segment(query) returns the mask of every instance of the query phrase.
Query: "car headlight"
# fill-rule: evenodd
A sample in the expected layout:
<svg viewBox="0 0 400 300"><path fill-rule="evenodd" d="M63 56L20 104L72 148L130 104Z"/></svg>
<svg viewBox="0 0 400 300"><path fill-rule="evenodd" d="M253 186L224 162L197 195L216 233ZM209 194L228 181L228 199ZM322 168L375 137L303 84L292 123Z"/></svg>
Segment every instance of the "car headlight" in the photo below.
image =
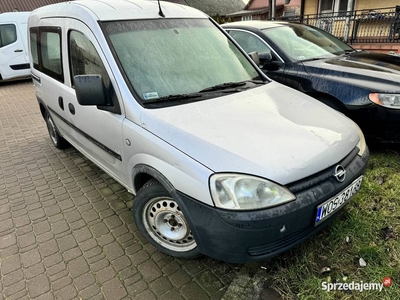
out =
<svg viewBox="0 0 400 300"><path fill-rule="evenodd" d="M215 174L210 177L210 188L212 197L216 206L220 208L234 210L249 210L265 208L280 205L295 200L295 196L286 188L267 180L253 176L238 174L221 173L219 174Z"/></svg>
<svg viewBox="0 0 400 300"><path fill-rule="evenodd" d="M395 109L400 109L400 94L396 94L378 93L370 93L369 95L369 99L373 102L379 105Z"/></svg>
<svg viewBox="0 0 400 300"><path fill-rule="evenodd" d="M357 145L357 146L359 149L358 155L361 156L364 154L366 147L366 143L365 138L363 133L358 125L354 123L358 131L358 134L360 139Z"/></svg>

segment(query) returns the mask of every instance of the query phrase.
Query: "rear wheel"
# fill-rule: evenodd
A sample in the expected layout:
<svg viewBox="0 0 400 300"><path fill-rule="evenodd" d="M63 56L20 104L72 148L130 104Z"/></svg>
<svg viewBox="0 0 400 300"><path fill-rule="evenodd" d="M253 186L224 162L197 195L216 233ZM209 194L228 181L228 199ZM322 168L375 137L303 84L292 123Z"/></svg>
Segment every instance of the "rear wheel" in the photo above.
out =
<svg viewBox="0 0 400 300"><path fill-rule="evenodd" d="M182 258L191 258L198 257L200 253L188 223L178 204L159 182L152 178L140 189L135 198L132 209L135 221L138 228L142 235L152 244L161 251L169 255Z"/></svg>
<svg viewBox="0 0 400 300"><path fill-rule="evenodd" d="M54 122L51 117L49 113L47 111L45 119L50 138L54 146L59 149L65 149L68 145L67 141L59 135L55 126Z"/></svg>

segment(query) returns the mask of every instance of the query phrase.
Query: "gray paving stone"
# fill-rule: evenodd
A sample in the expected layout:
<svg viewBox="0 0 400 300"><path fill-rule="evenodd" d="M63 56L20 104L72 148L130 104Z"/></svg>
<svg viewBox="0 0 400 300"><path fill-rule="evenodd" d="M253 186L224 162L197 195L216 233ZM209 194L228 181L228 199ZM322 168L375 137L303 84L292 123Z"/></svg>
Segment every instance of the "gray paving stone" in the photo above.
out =
<svg viewBox="0 0 400 300"><path fill-rule="evenodd" d="M100 294L101 292L99 285L95 284L92 284L87 288L79 292L79 296L83 299L92 299L92 297L93 297ZM103 296L101 295L100 295L101 297Z"/></svg>
<svg viewBox="0 0 400 300"><path fill-rule="evenodd" d="M162 300L183 300L183 298L178 292L178 291L172 289L168 291L162 295L161 295L159 299Z"/></svg>
<svg viewBox="0 0 400 300"><path fill-rule="evenodd" d="M217 293L224 286L222 282L209 270L202 272L195 277L197 283L201 286L203 290L207 291L208 294L212 295Z"/></svg>
<svg viewBox="0 0 400 300"><path fill-rule="evenodd" d="M140 265L138 267L139 272L141 273L146 281L146 282L150 282L162 276L162 273L159 267L151 260L149 260Z"/></svg>
<svg viewBox="0 0 400 300"><path fill-rule="evenodd" d="M149 289L157 296L159 296L166 292L172 288L172 285L170 281L164 276L163 276L150 283Z"/></svg>
<svg viewBox="0 0 400 300"><path fill-rule="evenodd" d="M55 293L55 299L58 300L67 300L76 299L77 293L77 292L74 286L72 285L68 285Z"/></svg>
<svg viewBox="0 0 400 300"><path fill-rule="evenodd" d="M12 255L14 256L10 256L1 261L1 272L3 275L3 276L8 274L12 272L21 268L20 258L19 255Z"/></svg>
<svg viewBox="0 0 400 300"><path fill-rule="evenodd" d="M87 288L95 284L96 280L95 276L90 272L86 272L88 273L83 274L75 279L74 281L76 288L77 286L78 291L82 291Z"/></svg>
<svg viewBox="0 0 400 300"><path fill-rule="evenodd" d="M201 289L199 285L195 282L191 282L181 288L181 294L185 299L196 300L202 300L207 299L210 297L203 291L205 290Z"/></svg>
<svg viewBox="0 0 400 300"><path fill-rule="evenodd" d="M28 280L33 278L39 275L44 273L46 271L44 266L42 263L38 263L38 264L32 266L24 269L25 274L25 278Z"/></svg>
<svg viewBox="0 0 400 300"><path fill-rule="evenodd" d="M183 270L178 270L178 271L171 275L169 278L171 282L174 286L179 288L180 287L186 284L191 281L191 278L188 273Z"/></svg>
<svg viewBox="0 0 400 300"><path fill-rule="evenodd" d="M112 265L117 272L118 272L132 265L132 263L130 259L126 256L122 256L112 261Z"/></svg>
<svg viewBox="0 0 400 300"><path fill-rule="evenodd" d="M5 288L23 280L24 276L22 269L18 269L18 270L12 272L3 278L2 283Z"/></svg>
<svg viewBox="0 0 400 300"><path fill-rule="evenodd" d="M115 241L115 240L114 236L110 233L109 233L105 235L103 235L97 239L98 242L100 246L104 247L104 246L109 244Z"/></svg>
<svg viewBox="0 0 400 300"><path fill-rule="evenodd" d="M110 280L116 276L115 271L111 266L108 266L100 270L96 273L97 282L98 282L101 284L105 282Z"/></svg>
<svg viewBox="0 0 400 300"><path fill-rule="evenodd" d="M62 254L65 262L67 262L76 258L82 255L82 251L77 247L71 249L66 251Z"/></svg>
<svg viewBox="0 0 400 300"><path fill-rule="evenodd" d="M51 224L51 228L52 232L56 235L67 231L70 229L68 223L63 219L60 220L56 222L52 222Z"/></svg>
<svg viewBox="0 0 400 300"><path fill-rule="evenodd" d="M8 287L3 289L3 294L6 300L7 299L13 297L11 296L18 293L19 292L24 291L24 293L26 293L25 289L26 287L25 281L20 281Z"/></svg>
<svg viewBox="0 0 400 300"><path fill-rule="evenodd" d="M52 291L56 292L67 286L71 285L72 283L72 278L69 276L63 276L63 277L51 282L51 285Z"/></svg>
<svg viewBox="0 0 400 300"><path fill-rule="evenodd" d="M114 300L118 300L124 298L127 294L127 292L125 288L119 280L118 278L115 278L103 284L102 288L105 296L107 299Z"/></svg>
<svg viewBox="0 0 400 300"><path fill-rule="evenodd" d="M60 251L58 244L55 240L50 240L39 244L40 253L45 257L52 255Z"/></svg>
<svg viewBox="0 0 400 300"><path fill-rule="evenodd" d="M88 265L86 261L83 257L80 257L73 260L68 263L68 269L69 269L72 276L72 277L76 278L90 270Z"/></svg>
<svg viewBox="0 0 400 300"><path fill-rule="evenodd" d="M124 255L124 251L121 247L117 242L113 242L113 243L106 245L103 248L103 250L106 255L110 260L114 260L119 257L123 255Z"/></svg>
<svg viewBox="0 0 400 300"><path fill-rule="evenodd" d="M41 257L38 249L36 248L21 254L22 262L24 267L27 268L41 262Z"/></svg>
<svg viewBox="0 0 400 300"><path fill-rule="evenodd" d="M153 292L149 290L146 290L138 294L133 296L133 299L144 300L155 300L157 299Z"/></svg>
<svg viewBox="0 0 400 300"><path fill-rule="evenodd" d="M73 248L77 246L77 243L73 235L71 234L70 234L56 240L60 249L60 251L65 251Z"/></svg>
<svg viewBox="0 0 400 300"><path fill-rule="evenodd" d="M50 284L49 280L45 274L42 274L32 279L27 281L27 286L29 293L32 298L38 297L38 296L47 292L50 290Z"/></svg>
<svg viewBox="0 0 400 300"><path fill-rule="evenodd" d="M11 233L0 237L0 249L4 249L16 244L17 243L17 239L15 233Z"/></svg>
<svg viewBox="0 0 400 300"><path fill-rule="evenodd" d="M97 238L108 233L110 231L104 223L97 223L99 224L92 225L90 228L94 236L95 237Z"/></svg>
<svg viewBox="0 0 400 300"><path fill-rule="evenodd" d="M104 258L104 256L102 256L103 258L97 261L90 264L90 267L93 272L97 272L101 270L110 265L110 263L108 259Z"/></svg>

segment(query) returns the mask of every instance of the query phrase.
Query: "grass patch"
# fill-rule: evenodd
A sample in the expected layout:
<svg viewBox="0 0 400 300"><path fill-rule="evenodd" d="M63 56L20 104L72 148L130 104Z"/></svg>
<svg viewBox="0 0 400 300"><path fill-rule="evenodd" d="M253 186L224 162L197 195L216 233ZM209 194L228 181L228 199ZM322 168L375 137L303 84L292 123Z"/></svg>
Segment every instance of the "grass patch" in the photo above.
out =
<svg viewBox="0 0 400 300"><path fill-rule="evenodd" d="M262 263L262 265L267 267L266 280L272 282L271 287L280 293L284 299L314 299L318 300L343 299L375 299L384 300L400 299L400 150L382 150L372 152L361 190L350 202L343 211L336 216L334 222L318 235L287 253ZM351 292L337 291L326 292L322 288L322 282L349 282L380 283L387 276L391 277L393 281L392 287L383 287L382 292L376 291ZM367 263L367 267L360 267L359 262L360 257ZM323 267L329 267L331 272L321 273Z"/></svg>

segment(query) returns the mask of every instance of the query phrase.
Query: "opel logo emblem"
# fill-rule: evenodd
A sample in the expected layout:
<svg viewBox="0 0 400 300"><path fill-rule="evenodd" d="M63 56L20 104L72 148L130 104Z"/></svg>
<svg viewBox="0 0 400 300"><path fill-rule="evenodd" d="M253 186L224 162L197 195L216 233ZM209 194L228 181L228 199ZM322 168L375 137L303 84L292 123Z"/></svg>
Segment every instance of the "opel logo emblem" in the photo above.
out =
<svg viewBox="0 0 400 300"><path fill-rule="evenodd" d="M335 173L333 174L335 177L339 182L343 182L345 179L346 175L346 171L344 167L340 165L337 165L335 169Z"/></svg>

